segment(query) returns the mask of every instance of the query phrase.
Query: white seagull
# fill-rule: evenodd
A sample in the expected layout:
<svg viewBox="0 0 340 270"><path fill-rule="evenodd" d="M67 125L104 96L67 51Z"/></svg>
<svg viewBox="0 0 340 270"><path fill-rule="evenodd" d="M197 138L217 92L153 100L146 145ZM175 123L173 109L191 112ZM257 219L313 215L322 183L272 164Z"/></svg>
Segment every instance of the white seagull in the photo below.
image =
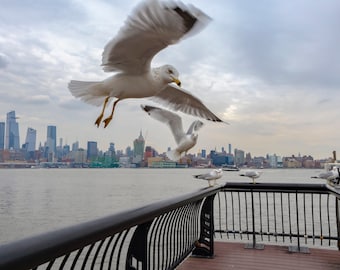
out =
<svg viewBox="0 0 340 270"><path fill-rule="evenodd" d="M222 169L215 169L205 174L194 175L195 178L200 179L207 180L209 185L210 186L214 186L216 184L216 180L222 177L223 173ZM214 181L213 185L212 183L211 185L211 181Z"/></svg>
<svg viewBox="0 0 340 270"><path fill-rule="evenodd" d="M197 141L198 135L194 132L200 129L203 125L202 121L197 120L192 123L189 128L186 134L183 129L182 120L178 115L172 112L159 108L151 106L145 105L141 105L142 109L146 112L153 118L167 124L170 128L177 144L177 148L166 153L169 159L176 161L181 158L182 153L187 153L187 151L196 145Z"/></svg>
<svg viewBox="0 0 340 270"><path fill-rule="evenodd" d="M261 171L262 172L251 170L247 170L249 171L245 171L244 173L238 175L251 178L253 180L253 184L255 184L255 179L260 177L261 176L263 172Z"/></svg>
<svg viewBox="0 0 340 270"><path fill-rule="evenodd" d="M310 178L316 178L323 179L327 180L328 184L332 185L336 184L338 185L340 181L340 168L334 167L330 170L325 172L320 173L318 176L313 176Z"/></svg>
<svg viewBox="0 0 340 270"><path fill-rule="evenodd" d="M176 43L185 37L196 33L204 27L210 20L208 16L192 5L185 5L181 2L169 1L146 0L140 3L133 11L115 37L105 46L102 56L102 64L104 72L116 72L114 75L102 81L90 82L71 80L68 87L72 95L87 103L98 106L103 105L101 113L94 123L99 127L110 98L116 98L113 104L111 114L103 121L105 129L112 119L116 105L119 101L130 98L140 98L151 97L171 109L218 122L224 122L208 109L199 99L180 87L179 73L172 65L164 65L159 67L151 68L151 61L157 53L168 46Z"/></svg>

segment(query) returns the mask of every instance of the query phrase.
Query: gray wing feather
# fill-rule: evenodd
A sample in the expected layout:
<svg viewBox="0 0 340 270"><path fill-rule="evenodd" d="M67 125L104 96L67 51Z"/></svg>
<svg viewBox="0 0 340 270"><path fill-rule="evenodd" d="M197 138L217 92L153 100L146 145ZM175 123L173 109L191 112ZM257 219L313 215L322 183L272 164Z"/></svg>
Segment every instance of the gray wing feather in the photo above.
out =
<svg viewBox="0 0 340 270"><path fill-rule="evenodd" d="M219 122L224 122L219 118L204 105L203 102L189 92L175 85L170 84L152 98L158 102L170 108L175 111L180 111L191 115L200 117L210 121Z"/></svg>
<svg viewBox="0 0 340 270"><path fill-rule="evenodd" d="M184 4L171 1L164 2L152 0L147 0L139 4L125 22L124 26L120 29L118 33L105 47L102 56L102 64L104 71L108 72L115 71L121 71L133 74L140 74L149 70L152 58L161 50L170 45L179 42L181 38L193 34L202 29L211 19L201 11L193 6L185 6Z"/></svg>

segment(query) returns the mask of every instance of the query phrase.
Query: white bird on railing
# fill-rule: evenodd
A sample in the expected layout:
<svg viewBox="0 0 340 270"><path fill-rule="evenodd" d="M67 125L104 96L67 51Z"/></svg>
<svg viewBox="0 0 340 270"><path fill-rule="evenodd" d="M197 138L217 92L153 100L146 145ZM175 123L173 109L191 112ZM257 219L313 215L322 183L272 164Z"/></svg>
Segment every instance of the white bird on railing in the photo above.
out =
<svg viewBox="0 0 340 270"><path fill-rule="evenodd" d="M194 177L198 179L207 180L209 185L209 187L216 185L216 180L222 177L223 173L222 169L215 169L205 174L194 175ZM212 185L211 182L211 181L214 181Z"/></svg>
<svg viewBox="0 0 340 270"><path fill-rule="evenodd" d="M328 184L332 185L336 184L339 185L340 181L340 168L334 166L332 170L320 173L318 176L313 176L310 178L314 178L323 179L327 180Z"/></svg>
<svg viewBox="0 0 340 270"><path fill-rule="evenodd" d="M253 170L249 170L239 175L242 176L252 178L253 182L254 185L255 183L255 179L260 177L261 176L263 172Z"/></svg>

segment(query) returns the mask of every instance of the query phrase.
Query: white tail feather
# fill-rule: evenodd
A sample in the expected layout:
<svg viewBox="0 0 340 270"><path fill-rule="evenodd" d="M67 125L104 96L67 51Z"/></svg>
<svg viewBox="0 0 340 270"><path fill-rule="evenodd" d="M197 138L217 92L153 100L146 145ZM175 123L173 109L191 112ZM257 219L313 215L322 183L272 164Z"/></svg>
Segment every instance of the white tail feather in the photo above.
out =
<svg viewBox="0 0 340 270"><path fill-rule="evenodd" d="M181 153L179 151L175 150L171 150L166 153L166 154L169 159L174 161L178 161L181 157Z"/></svg>
<svg viewBox="0 0 340 270"><path fill-rule="evenodd" d="M109 95L108 94L106 90L103 86L102 82L88 82L71 80L69 84L68 83L68 87L73 96L74 96L89 104L93 105L98 106L102 105L104 98Z"/></svg>

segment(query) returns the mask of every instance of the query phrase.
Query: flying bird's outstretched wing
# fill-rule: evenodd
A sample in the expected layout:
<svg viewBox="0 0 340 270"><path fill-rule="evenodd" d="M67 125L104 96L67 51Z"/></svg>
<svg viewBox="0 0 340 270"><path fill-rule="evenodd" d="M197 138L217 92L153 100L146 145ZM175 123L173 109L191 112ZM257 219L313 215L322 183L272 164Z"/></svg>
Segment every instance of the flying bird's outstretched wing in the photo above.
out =
<svg viewBox="0 0 340 270"><path fill-rule="evenodd" d="M198 120L197 120L193 122L190 126L186 134L191 134L195 131L197 131L203 126L203 122L202 122Z"/></svg>
<svg viewBox="0 0 340 270"><path fill-rule="evenodd" d="M168 125L170 128L173 134L177 144L179 144L181 139L185 135L183 131L183 127L181 118L176 114L166 110L156 107L145 105L141 105L142 109L146 112L153 118L162 122Z"/></svg>
<svg viewBox="0 0 340 270"><path fill-rule="evenodd" d="M189 92L175 85L168 84L165 88L156 95L151 98L161 104L174 110L175 111L180 111L184 113L199 117L215 122L224 122L219 118L204 105L203 102Z"/></svg>
<svg viewBox="0 0 340 270"><path fill-rule="evenodd" d="M126 72L130 74L140 74L146 72L150 69L150 64L153 57L161 50L170 45L178 42L184 37L195 33L203 28L211 19L200 10L191 5L187 6L182 3L173 1L168 1L146 0L139 4L133 11L126 21L124 26L120 29L118 33L105 47L102 56L102 65L105 72L119 71Z"/></svg>

